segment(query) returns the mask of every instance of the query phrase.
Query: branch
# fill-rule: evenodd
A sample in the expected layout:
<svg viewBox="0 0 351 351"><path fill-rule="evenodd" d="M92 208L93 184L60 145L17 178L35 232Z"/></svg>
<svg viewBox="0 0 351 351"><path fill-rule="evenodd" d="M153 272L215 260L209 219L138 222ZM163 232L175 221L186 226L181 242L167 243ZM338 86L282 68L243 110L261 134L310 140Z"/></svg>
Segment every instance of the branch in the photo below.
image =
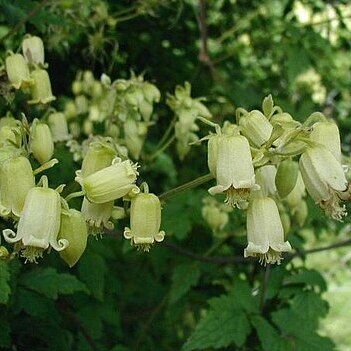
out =
<svg viewBox="0 0 351 351"><path fill-rule="evenodd" d="M27 22L39 12L49 1L50 0L44 0L39 3L20 21L8 32L2 37L0 39L0 43L7 39L10 36L14 33L23 25Z"/></svg>
<svg viewBox="0 0 351 351"><path fill-rule="evenodd" d="M198 58L200 62L204 65L208 67L211 73L213 80L217 80L216 77L215 68L213 63L209 55L207 41L208 43L208 33L206 21L206 0L199 0L198 5L197 19L200 35L200 50Z"/></svg>
<svg viewBox="0 0 351 351"><path fill-rule="evenodd" d="M186 249L174 243L169 241L165 241L162 245L182 255L199 261L217 264L221 264L240 263L244 262L253 261L255 258L245 258L242 256L204 256L196 253L192 251ZM326 246L318 247L313 249L297 251L290 254L285 254L284 257L288 259L291 259L295 257L301 257L310 254L342 247L349 246L351 245L351 239L349 239L344 241Z"/></svg>

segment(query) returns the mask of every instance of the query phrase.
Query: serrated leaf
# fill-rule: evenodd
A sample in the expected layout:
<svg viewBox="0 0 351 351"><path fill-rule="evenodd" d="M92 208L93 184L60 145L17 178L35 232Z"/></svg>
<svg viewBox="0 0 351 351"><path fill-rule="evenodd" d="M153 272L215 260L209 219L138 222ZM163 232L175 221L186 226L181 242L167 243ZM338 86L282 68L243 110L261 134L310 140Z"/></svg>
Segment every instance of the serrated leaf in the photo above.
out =
<svg viewBox="0 0 351 351"><path fill-rule="evenodd" d="M263 318L259 316L254 316L251 321L257 332L258 337L261 343L263 351L286 351L286 342L282 338L279 332L268 322Z"/></svg>
<svg viewBox="0 0 351 351"><path fill-rule="evenodd" d="M8 264L4 262L1 262L0 265L0 304L5 304L8 302L10 294L11 294L11 289L9 283L11 275L9 269Z"/></svg>
<svg viewBox="0 0 351 351"><path fill-rule="evenodd" d="M21 287L19 287L16 291L14 309L14 313L18 314L22 311L24 311L31 316L44 318L48 313L48 306L47 302L49 301L37 293Z"/></svg>
<svg viewBox="0 0 351 351"><path fill-rule="evenodd" d="M319 336L314 329L316 328L316 324L305 318L305 314L297 314L294 310L286 308L273 313L272 318L274 322L284 335L289 338L293 345L292 350L305 351L334 351L334 343L328 338Z"/></svg>
<svg viewBox="0 0 351 351"><path fill-rule="evenodd" d="M103 258L99 255L88 251L80 260L78 266L78 271L80 279L84 282L94 297L101 301L103 300L104 296L105 278L105 274L107 270L106 264Z"/></svg>
<svg viewBox="0 0 351 351"><path fill-rule="evenodd" d="M262 105L262 110L264 114L267 118L270 117L271 114L273 110L274 104L273 99L271 94L264 98Z"/></svg>
<svg viewBox="0 0 351 351"><path fill-rule="evenodd" d="M79 291L83 292L87 292L87 287L74 276L69 274L63 273L59 273L53 268L49 267L47 268L37 268L23 275L20 280L21 284L29 289L37 292L49 298L53 299L57 299L59 294L71 294Z"/></svg>
<svg viewBox="0 0 351 351"><path fill-rule="evenodd" d="M170 302L173 303L180 299L184 295L189 291L191 287L195 286L197 284L201 274L198 264L188 263L183 263L185 264L178 265L173 272L172 277L172 282L170 294Z"/></svg>
<svg viewBox="0 0 351 351"><path fill-rule="evenodd" d="M322 292L326 291L327 287L326 283L324 279L321 274L317 271L312 269L310 270L303 268L296 274L292 275L285 278L284 283L287 284L304 284L308 286L312 286L319 287Z"/></svg>
<svg viewBox="0 0 351 351"><path fill-rule="evenodd" d="M319 318L323 317L327 314L328 310L328 306L327 302L323 300L318 294L312 291L307 291L299 294L294 297L291 303L291 309L298 314L303 315L306 320L311 324L314 324L314 327L317 328Z"/></svg>
<svg viewBox="0 0 351 351"><path fill-rule="evenodd" d="M232 296L226 295L218 298L214 298L210 302L211 307L207 315L199 322L194 331L183 347L183 351L199 350L211 347L217 349L222 347L226 347L232 344L239 346L243 345L250 331L250 326L246 314L242 311L237 303Z"/></svg>
<svg viewBox="0 0 351 351"><path fill-rule="evenodd" d="M254 313L258 312L259 308L259 303L258 296L254 296L251 289L249 285L246 281L240 279L236 279L234 283L234 286L230 294L232 297L241 308L250 313Z"/></svg>

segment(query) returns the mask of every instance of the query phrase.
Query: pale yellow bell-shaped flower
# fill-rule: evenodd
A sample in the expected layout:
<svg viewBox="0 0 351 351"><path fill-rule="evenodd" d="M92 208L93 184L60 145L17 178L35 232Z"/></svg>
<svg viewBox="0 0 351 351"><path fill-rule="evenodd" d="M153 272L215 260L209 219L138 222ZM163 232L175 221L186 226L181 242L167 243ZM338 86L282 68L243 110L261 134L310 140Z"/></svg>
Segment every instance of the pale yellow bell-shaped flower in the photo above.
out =
<svg viewBox="0 0 351 351"><path fill-rule="evenodd" d="M138 174L137 169L137 165L132 163L130 160L122 161L118 158L116 158L111 166L102 169L91 174L86 177L82 176L80 171L75 172L77 175L75 179L77 182L81 184L84 195L86 196L88 200L94 203L104 203L118 199L128 195L132 195L138 193L139 189L135 184Z"/></svg>
<svg viewBox="0 0 351 351"><path fill-rule="evenodd" d="M217 185L208 190L211 195L222 193L226 193L226 198L225 202L234 207L235 206L241 207L243 202L247 201L250 195L251 190L259 189L259 186L255 182L255 177L250 148L248 141L244 136L238 135L223 135L218 143L218 152L216 166L216 175Z"/></svg>
<svg viewBox="0 0 351 351"><path fill-rule="evenodd" d="M57 98L52 94L51 84L48 72L42 69L37 69L31 72L31 77L34 83L31 88L32 99L27 103L32 104L46 104L51 102Z"/></svg>
<svg viewBox="0 0 351 351"><path fill-rule="evenodd" d="M68 129L67 120L63 112L55 112L51 114L50 114L48 118L48 124L50 128L54 142L62 142L71 139L71 135L69 133Z"/></svg>
<svg viewBox="0 0 351 351"><path fill-rule="evenodd" d="M22 51L25 58L28 63L37 65L39 64L44 65L44 47L43 42L41 38L37 36L30 36L30 35L26 37L25 38L22 43Z"/></svg>
<svg viewBox="0 0 351 351"><path fill-rule="evenodd" d="M30 189L26 197L24 207L18 224L17 233L10 229L3 230L3 235L6 241L10 243L15 243L20 241L23 247L22 252L22 256L26 258L29 262L36 262L37 258L42 257L43 251L51 247L57 251L65 249L68 245L68 241L64 239L57 240L60 227L61 203L59 192L49 188L35 187Z"/></svg>
<svg viewBox="0 0 351 351"><path fill-rule="evenodd" d="M59 253L61 257L69 266L69 267L73 267L78 261L82 255L86 248L87 244L87 239L88 235L87 228L84 217L82 213L74 209L67 210L62 210L61 215L60 229L58 235L58 239L61 240L63 239L68 241L69 243L68 247L61 251Z"/></svg>
<svg viewBox="0 0 351 351"><path fill-rule="evenodd" d="M41 164L48 162L51 158L54 152L54 144L51 131L48 125L44 123L41 123L38 119L34 119L34 120L30 129L30 149L33 154L34 158Z"/></svg>
<svg viewBox="0 0 351 351"><path fill-rule="evenodd" d="M258 110L254 110L242 116L239 120L239 125L242 133L255 147L260 147L269 140L273 129L273 127L266 117Z"/></svg>
<svg viewBox="0 0 351 351"><path fill-rule="evenodd" d="M155 241L159 242L163 241L165 235L165 231L160 231L161 217L161 206L159 198L155 195L150 193L139 193L131 200L130 219L130 228L126 227L124 231L124 237L131 240L133 244L146 251L148 251L150 247Z"/></svg>
<svg viewBox="0 0 351 351"><path fill-rule="evenodd" d="M131 119L127 119L124 124L124 137L126 145L129 151L133 158L137 160L139 159L148 129L148 126L146 122L138 121Z"/></svg>
<svg viewBox="0 0 351 351"><path fill-rule="evenodd" d="M20 156L18 157L12 158L5 161L0 169L0 214L5 217L11 214L17 217L21 215L27 194L31 188L35 187L35 180L30 162L26 157Z"/></svg>
<svg viewBox="0 0 351 351"><path fill-rule="evenodd" d="M307 149L301 156L299 162L300 169L304 183L309 194L314 200L325 212L329 216L336 220L340 220L347 215L346 209L344 205L340 205L342 193L347 191L348 187L348 183L345 176L344 170L341 164L325 146L319 145Z"/></svg>
<svg viewBox="0 0 351 351"><path fill-rule="evenodd" d="M310 134L310 139L326 147L340 163L341 161L341 146L339 129L336 123L329 121L322 121L315 123L312 127L312 131Z"/></svg>
<svg viewBox="0 0 351 351"><path fill-rule="evenodd" d="M98 232L105 228L111 231L114 227L113 222L109 220L111 219L114 203L114 201L110 201L105 203L101 203L97 204L89 201L84 197L82 204L81 211L88 225L93 228L93 234L96 230Z"/></svg>
<svg viewBox="0 0 351 351"><path fill-rule="evenodd" d="M284 240L284 231L276 203L273 199L266 197L254 197L250 202L247 212L247 227L248 245L244 252L244 257L254 256L259 258L260 263L266 264L275 263L280 264L282 258L280 253L292 250L289 242Z"/></svg>
<svg viewBox="0 0 351 351"><path fill-rule="evenodd" d="M25 61L24 57L20 54L12 54L7 57L5 61L6 71L8 78L12 86L16 89L25 88L31 86L34 82L30 75L29 69Z"/></svg>

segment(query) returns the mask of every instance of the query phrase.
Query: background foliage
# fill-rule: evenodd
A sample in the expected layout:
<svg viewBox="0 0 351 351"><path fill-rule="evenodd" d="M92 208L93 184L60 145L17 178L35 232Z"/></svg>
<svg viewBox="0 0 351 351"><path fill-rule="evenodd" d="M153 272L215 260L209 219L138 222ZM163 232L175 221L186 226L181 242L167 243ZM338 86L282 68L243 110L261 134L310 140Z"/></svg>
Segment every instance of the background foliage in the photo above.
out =
<svg viewBox="0 0 351 351"><path fill-rule="evenodd" d="M45 256L39 265L25 264L20 260L0 264L0 349L5 350L105 350L118 351L141 350L204 350L323 351L349 349L351 342L335 325L351 287L344 282L350 277L349 250L337 251L333 243L349 244L349 218L343 223L329 222L311 202L307 222L303 230L293 225L289 239L298 253L285 257L281 266L262 267L256 261L243 259L245 221L235 212L230 214L229 235L222 238L214 237L201 216L202 198L206 193L206 186L171 198L164 207L162 228L167 232L166 240L146 254L137 251L122 239L123 221L116 223L116 231L106 233L100 241L91 237L86 251L76 267L68 269L55 252ZM271 93L277 104L301 120L317 109L338 121L344 142L343 149L348 155L351 121L348 115L351 105L350 82L351 7L347 1L295 0L243 1L239 0L197 1L155 0L123 1L77 0L11 1L1 0L0 5L0 41L3 58L6 50L20 45L24 32L43 37L54 94L61 97L54 105L62 107L66 97L72 97L71 84L79 70L92 70L97 78L104 72L113 78L128 78L131 69L155 83L162 93L161 103L156 106L157 124L150 131L145 150L153 151L173 117L165 102L167 92L173 93L175 85L190 81L194 96L207 96L207 104L218 123L233 117L234 107L241 106L247 109L259 108L263 97ZM143 175L157 195L207 172L205 146L195 146L184 160L180 162L172 145L154 160L142 159ZM56 150L60 165L48 174L53 183L72 182L74 171L79 168L66 147ZM1 113L11 110L18 117L22 111L32 120L39 112L20 101L10 105L2 98ZM326 317L329 309L326 296L333 307L331 315L320 325L320 320ZM312 252L316 248L326 248L325 256ZM336 294L341 285L345 295Z"/></svg>

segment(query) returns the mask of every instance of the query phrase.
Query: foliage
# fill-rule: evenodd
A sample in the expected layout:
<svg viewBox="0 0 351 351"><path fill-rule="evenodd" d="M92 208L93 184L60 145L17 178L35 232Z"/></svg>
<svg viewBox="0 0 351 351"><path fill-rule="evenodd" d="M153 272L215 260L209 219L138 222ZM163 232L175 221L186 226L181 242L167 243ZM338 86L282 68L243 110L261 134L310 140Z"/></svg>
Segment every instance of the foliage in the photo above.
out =
<svg viewBox="0 0 351 351"><path fill-rule="evenodd" d="M81 189L73 175L80 169L90 135L120 133L126 141L121 145L102 144L124 160L126 148L140 167L138 186L147 181L151 191L159 196L163 208L161 227L167 234L164 241L151 247L150 252L139 251L123 238L123 228L129 225L129 201L114 209L113 217L96 225L88 237L87 247L76 265L70 269L55 251L38 258L38 266L20 257L22 248L1 242L0 261L0 349L5 350L177 350L328 351L335 350L333 329L325 326L320 333L320 321L327 317L329 306L325 299L332 274L322 276L331 259L340 264L339 255L313 261L309 257L319 257L312 249L340 242L350 245L348 234L349 218L336 222L326 218L311 200L307 200L308 215L302 227L296 210L288 212L286 203L278 212L289 214L290 233L288 239L296 251L284 255L280 265L261 266L256 260L242 257L246 241L245 215L222 207L223 197L207 200L207 184L191 182L196 178L207 173L205 144L197 142L211 130L202 120L222 125L224 120L235 122L235 108L242 105L249 111L261 108L261 101L272 93L275 104L302 123L316 110L337 122L343 142L342 149L345 155L349 152L350 128L349 110L351 106L350 83L350 5L346 2L256 0L252 1L157 0L117 1L108 0L4 1L0 2L0 56L5 62L6 50L17 51L26 32L43 38L53 94L58 98L50 104L58 111L65 112L72 137L69 142L57 142L53 155L60 163L42 170L53 189L64 183L63 198ZM0 114L15 116L25 131L24 141L30 142L29 129L36 117L46 122L52 111L47 105L29 105L27 92L10 89L3 66L0 78ZM112 113L108 92L112 82L117 81L117 102ZM265 116L274 115L273 101L267 97L262 108ZM215 223L203 215L205 206L217 208ZM193 119L185 134L179 121L190 114ZM14 216L1 219L1 229L12 227ZM71 208L81 209L81 198L71 198ZM173 194L168 191L186 183L186 191ZM31 155L31 166L36 170L41 163ZM339 270L347 271L350 263L347 259ZM133 121L127 129L123 123L127 120ZM75 118L68 115L73 105ZM332 288L340 282L333 278ZM343 163L349 164L349 158L344 156ZM114 115L106 124L106 115ZM330 292L327 300L333 304Z"/></svg>

